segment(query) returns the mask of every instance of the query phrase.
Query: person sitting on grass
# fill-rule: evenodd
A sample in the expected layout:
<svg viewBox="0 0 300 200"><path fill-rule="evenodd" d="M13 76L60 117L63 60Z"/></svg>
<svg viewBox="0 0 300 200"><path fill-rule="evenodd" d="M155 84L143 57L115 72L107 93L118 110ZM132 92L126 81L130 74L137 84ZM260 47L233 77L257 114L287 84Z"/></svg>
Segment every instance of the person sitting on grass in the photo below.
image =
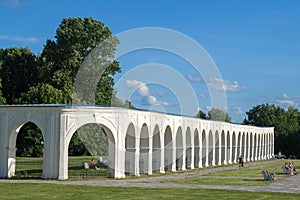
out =
<svg viewBox="0 0 300 200"><path fill-rule="evenodd" d="M270 173L270 171L268 170L266 170L266 174L269 178L270 176L272 180L275 180L275 173Z"/></svg>
<svg viewBox="0 0 300 200"><path fill-rule="evenodd" d="M295 169L292 162L289 162L288 166L290 169L292 173L293 171L293 174L297 174L298 173L296 169L296 167Z"/></svg>
<svg viewBox="0 0 300 200"><path fill-rule="evenodd" d="M94 159L93 158L90 162L91 165L95 165L96 163Z"/></svg>
<svg viewBox="0 0 300 200"><path fill-rule="evenodd" d="M289 167L291 166L286 162L284 166L284 167L286 171L286 172L290 172L291 175L294 175L295 172L294 172L293 168Z"/></svg>

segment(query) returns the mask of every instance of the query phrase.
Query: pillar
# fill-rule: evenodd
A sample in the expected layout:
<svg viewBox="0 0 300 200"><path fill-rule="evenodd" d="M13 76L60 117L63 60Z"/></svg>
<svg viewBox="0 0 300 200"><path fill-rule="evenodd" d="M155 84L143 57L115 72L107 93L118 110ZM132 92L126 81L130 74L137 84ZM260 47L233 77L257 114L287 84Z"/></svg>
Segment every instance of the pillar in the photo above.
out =
<svg viewBox="0 0 300 200"><path fill-rule="evenodd" d="M0 178L4 178L8 177L8 148L9 142L7 129L8 129L7 115L5 112L1 112L0 115Z"/></svg>

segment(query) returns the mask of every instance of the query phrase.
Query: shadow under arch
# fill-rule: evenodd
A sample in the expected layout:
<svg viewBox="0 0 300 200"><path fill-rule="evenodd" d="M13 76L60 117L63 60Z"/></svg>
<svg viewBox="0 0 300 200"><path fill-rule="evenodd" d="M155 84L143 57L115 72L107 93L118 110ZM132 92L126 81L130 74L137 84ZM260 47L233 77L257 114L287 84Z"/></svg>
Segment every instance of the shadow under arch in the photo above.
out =
<svg viewBox="0 0 300 200"><path fill-rule="evenodd" d="M200 142L199 136L200 138L197 127L194 131L194 166L195 168L199 168L200 166L200 144L199 140Z"/></svg>
<svg viewBox="0 0 300 200"><path fill-rule="evenodd" d="M185 144L186 148L186 152L185 154L186 160L185 164L186 164L185 168L187 169L191 169L192 167L192 149L193 151L192 146L192 138L191 138L192 136L191 131L189 126L186 131L186 146Z"/></svg>
<svg viewBox="0 0 300 200"><path fill-rule="evenodd" d="M151 174L149 171L149 149L150 151L149 142L149 129L146 123L145 122L142 126L140 134L140 146L139 163L139 171L140 173Z"/></svg>
<svg viewBox="0 0 300 200"><path fill-rule="evenodd" d="M202 154L201 157L202 161L202 165L207 166L208 166L208 141L207 143L208 138L206 137L206 133L204 128L201 134L202 136L202 142L201 140L202 144L201 146L202 150Z"/></svg>
<svg viewBox="0 0 300 200"><path fill-rule="evenodd" d="M170 126L168 125L165 130L164 137L164 167L165 171L170 170L172 170L173 162L173 143L172 132Z"/></svg>
<svg viewBox="0 0 300 200"><path fill-rule="evenodd" d="M39 178L43 177L44 169L44 145L43 146L45 137L41 127L35 120L26 119L18 119L21 121L11 123L11 128L9 129L9 133L8 160L8 165L7 178L10 178L14 176L22 177ZM16 159L16 156L20 157L18 162Z"/></svg>
<svg viewBox="0 0 300 200"><path fill-rule="evenodd" d="M77 134L82 143L88 152L88 156L89 154L95 158L95 165L90 166L92 169L96 169L99 167L103 172L97 174L106 175L109 177L114 177L115 171L115 161L116 141L112 130L104 124L97 122L85 122L74 128L69 130L67 140L66 139L68 150L68 154L72 156L72 152L70 152L70 148L71 140ZM66 161L69 169L80 167L83 169L83 162L89 162L89 160L79 160L78 163L70 165L68 161ZM107 168L107 171L102 170ZM67 174L71 175L70 173Z"/></svg>
<svg viewBox="0 0 300 200"><path fill-rule="evenodd" d="M136 175L135 164L135 160L136 160L135 156L136 150L136 137L135 128L132 122L128 126L126 133L125 140L125 175Z"/></svg>
<svg viewBox="0 0 300 200"><path fill-rule="evenodd" d="M176 170L182 170L183 168L183 156L184 158L183 153L184 155L183 138L182 129L180 126L177 130L176 135Z"/></svg>
<svg viewBox="0 0 300 200"><path fill-rule="evenodd" d="M160 130L158 126L159 125L155 125L155 127L153 133L152 151L152 171L154 172L158 171L162 171L161 167L160 169L161 163L161 151L162 153L161 145Z"/></svg>

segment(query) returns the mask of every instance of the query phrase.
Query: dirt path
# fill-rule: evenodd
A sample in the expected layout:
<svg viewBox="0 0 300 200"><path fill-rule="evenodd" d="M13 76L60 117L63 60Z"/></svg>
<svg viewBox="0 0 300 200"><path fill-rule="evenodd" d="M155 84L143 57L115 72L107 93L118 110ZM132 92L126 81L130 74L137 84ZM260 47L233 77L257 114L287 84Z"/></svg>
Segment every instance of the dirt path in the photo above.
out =
<svg viewBox="0 0 300 200"><path fill-rule="evenodd" d="M162 181L166 181L179 179L191 177L195 177L212 173L231 170L236 169L236 165L232 166L209 168L204 168L200 170L196 170L191 172L175 173L173 174L154 177L138 178L122 180L110 179L112 180L97 180L75 181L69 181L47 180L24 180L4 179L0 179L0 184L1 182L14 183L35 183L54 184L77 185L99 186L120 187L129 187L152 188L192 188L215 189L238 190L258 192L257 191L277 192L290 193L300 193L300 175L288 176L287 178L277 181L265 186L240 186L218 185L213 185L179 184L173 184L161 183ZM282 162L282 160L272 160L268 161L263 161L259 162L247 163L246 167L249 166L254 166L274 162Z"/></svg>

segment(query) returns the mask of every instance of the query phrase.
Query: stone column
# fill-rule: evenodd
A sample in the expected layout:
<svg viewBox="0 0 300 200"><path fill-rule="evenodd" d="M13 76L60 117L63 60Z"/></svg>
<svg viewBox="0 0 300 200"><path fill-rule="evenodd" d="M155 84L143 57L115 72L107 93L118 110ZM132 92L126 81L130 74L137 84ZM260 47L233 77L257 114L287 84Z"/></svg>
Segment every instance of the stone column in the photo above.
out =
<svg viewBox="0 0 300 200"><path fill-rule="evenodd" d="M46 122L46 131L44 141L44 153L43 170L43 174L42 178L49 179L57 179L64 180L68 179L68 147L66 143L65 116L61 116L57 113L47 113Z"/></svg>
<svg viewBox="0 0 300 200"><path fill-rule="evenodd" d="M229 148L228 146L229 149L228 164L232 164L233 159L232 158L233 150L232 152L233 148L233 134L231 130L231 135L229 132L229 139L228 137L229 141Z"/></svg>
<svg viewBox="0 0 300 200"><path fill-rule="evenodd" d="M209 144L210 146L209 141L209 135L210 135L208 131L208 133L207 135L205 130L206 138L205 136L206 144L206 148L205 146L206 150L205 152L206 156L205 154L206 161L205 159L205 165L206 167L209 166ZM209 129L207 130L209 131Z"/></svg>
<svg viewBox="0 0 300 200"><path fill-rule="evenodd" d="M222 159L222 138L221 137L222 131L223 130L219 129L217 137L218 137L218 142L219 140L218 145L218 150L217 155L218 153L218 159L217 164L220 165L222 164L221 157Z"/></svg>
<svg viewBox="0 0 300 200"><path fill-rule="evenodd" d="M135 137L135 145L136 143L135 150L135 164L134 175L136 176L140 176L139 165L140 149L140 139L139 137ZM136 127L135 131L138 135L140 132L141 131L137 129L137 124Z"/></svg>
<svg viewBox="0 0 300 200"><path fill-rule="evenodd" d="M199 133L199 168L203 168L202 157L203 157L203 153L202 149L203 147L202 136L202 132L201 128L199 128L200 132Z"/></svg>
<svg viewBox="0 0 300 200"><path fill-rule="evenodd" d="M1 112L0 115L0 178L4 178L8 177L8 153L9 141L7 129L8 129L7 115L5 112Z"/></svg>

